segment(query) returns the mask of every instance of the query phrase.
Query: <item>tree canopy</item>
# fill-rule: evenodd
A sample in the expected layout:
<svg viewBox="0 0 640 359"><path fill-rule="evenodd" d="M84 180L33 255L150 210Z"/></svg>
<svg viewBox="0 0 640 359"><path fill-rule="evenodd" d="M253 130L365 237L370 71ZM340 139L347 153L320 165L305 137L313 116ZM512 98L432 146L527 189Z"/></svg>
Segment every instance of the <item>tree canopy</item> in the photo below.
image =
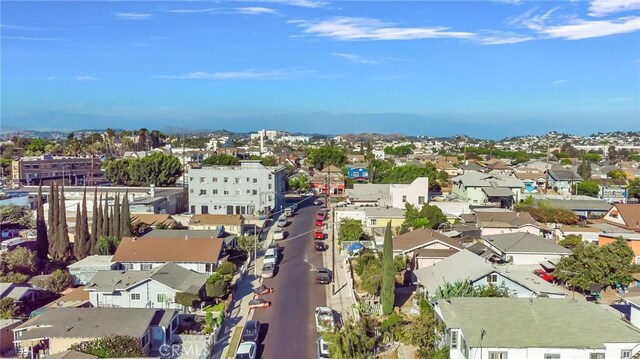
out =
<svg viewBox="0 0 640 359"><path fill-rule="evenodd" d="M216 154L206 158L202 163L203 166L222 165L236 165L240 164L240 160L234 156L222 153L220 154Z"/></svg>
<svg viewBox="0 0 640 359"><path fill-rule="evenodd" d="M6 205L0 206L0 223L5 224L17 224L24 227L32 227L34 221L33 216L32 210L26 207L19 206L11 204L12 205Z"/></svg>
<svg viewBox="0 0 640 359"><path fill-rule="evenodd" d="M141 344L139 340L130 336L120 335L112 335L93 340L81 342L73 345L68 349L88 354L97 356L101 358L116 358L139 357L143 357L145 356L141 349Z"/></svg>
<svg viewBox="0 0 640 359"><path fill-rule="evenodd" d="M134 159L122 159L110 161L105 168L106 176L108 180L115 184L130 186L148 186L152 184L161 187L173 186L178 178L182 175L182 166L177 157L160 153L155 153L145 157Z"/></svg>
<svg viewBox="0 0 640 359"><path fill-rule="evenodd" d="M390 220L387 224L385 231L383 247L382 270L381 299L382 310L383 314L387 315L393 312L395 297L395 275L396 273L393 258L393 251L392 234L391 223Z"/></svg>
<svg viewBox="0 0 640 359"><path fill-rule="evenodd" d="M389 154L394 155L400 157L404 157L414 152L412 150L416 147L413 145L401 145L399 146L388 146L384 148L384 150L385 154Z"/></svg>
<svg viewBox="0 0 640 359"><path fill-rule="evenodd" d="M576 186L576 191L578 195L584 195L592 197L597 197L600 192L600 188L597 182L591 180L588 180L577 183L575 186Z"/></svg>
<svg viewBox="0 0 640 359"><path fill-rule="evenodd" d="M400 231L404 233L410 230L413 230L421 228L437 229L440 225L447 222L447 218L439 207L434 205L424 204L421 209L419 209L407 202L405 205L406 210L405 213L405 220Z"/></svg>
<svg viewBox="0 0 640 359"><path fill-rule="evenodd" d="M331 165L338 167L342 167L347 161L347 157L344 150L338 147L332 146L323 146L315 149L313 148L307 148L307 160L312 164L315 169L320 170Z"/></svg>
<svg viewBox="0 0 640 359"><path fill-rule="evenodd" d="M364 235L362 224L363 223L359 220L348 218L343 218L340 223L340 227L338 235L338 241L357 241L361 240Z"/></svg>
<svg viewBox="0 0 640 359"><path fill-rule="evenodd" d="M568 209L552 207L545 202L542 201L537 203L537 205L529 205L525 203L516 205L515 210L519 212L529 212L535 220L542 223L575 224L580 218L572 211Z"/></svg>

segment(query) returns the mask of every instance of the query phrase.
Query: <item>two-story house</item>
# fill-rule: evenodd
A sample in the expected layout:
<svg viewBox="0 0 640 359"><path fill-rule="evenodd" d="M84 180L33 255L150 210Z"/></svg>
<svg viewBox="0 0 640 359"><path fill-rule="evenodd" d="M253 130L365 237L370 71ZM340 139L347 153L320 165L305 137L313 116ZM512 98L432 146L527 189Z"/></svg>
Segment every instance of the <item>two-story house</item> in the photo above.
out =
<svg viewBox="0 0 640 359"><path fill-rule="evenodd" d="M551 188L557 192L563 194L568 194L572 193L573 186L583 181L583 179L581 176L571 169L566 169L560 166L555 166L547 171L548 179L548 188Z"/></svg>
<svg viewBox="0 0 640 359"><path fill-rule="evenodd" d="M511 208L514 204L519 202L524 185L521 180L513 176L498 174L487 174L479 172L466 172L462 175L452 178L452 193L457 196L467 201L471 204L482 205L493 205L505 208Z"/></svg>

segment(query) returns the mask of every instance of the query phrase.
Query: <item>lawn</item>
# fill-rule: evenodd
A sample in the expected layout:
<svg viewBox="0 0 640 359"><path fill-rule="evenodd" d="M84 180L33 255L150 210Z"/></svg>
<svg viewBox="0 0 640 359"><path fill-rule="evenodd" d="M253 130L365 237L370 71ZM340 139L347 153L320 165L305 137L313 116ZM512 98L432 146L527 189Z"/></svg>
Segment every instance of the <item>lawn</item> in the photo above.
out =
<svg viewBox="0 0 640 359"><path fill-rule="evenodd" d="M231 340L229 344L229 349L227 352L226 358L228 358L233 359L240 340L243 329L243 325L238 327L234 328L234 330Z"/></svg>

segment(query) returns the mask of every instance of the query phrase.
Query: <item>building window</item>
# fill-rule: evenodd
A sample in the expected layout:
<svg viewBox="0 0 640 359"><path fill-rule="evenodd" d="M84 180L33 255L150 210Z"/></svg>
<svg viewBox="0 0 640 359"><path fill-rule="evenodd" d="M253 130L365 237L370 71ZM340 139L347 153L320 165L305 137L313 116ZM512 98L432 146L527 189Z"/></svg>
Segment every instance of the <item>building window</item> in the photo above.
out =
<svg viewBox="0 0 640 359"><path fill-rule="evenodd" d="M253 178L253 182L254 184L257 183L257 178Z"/></svg>
<svg viewBox="0 0 640 359"><path fill-rule="evenodd" d="M589 359L605 359L605 353L590 353Z"/></svg>
<svg viewBox="0 0 640 359"><path fill-rule="evenodd" d="M268 197L268 201L272 201L273 199L272 195L269 195Z"/></svg>
<svg viewBox="0 0 640 359"><path fill-rule="evenodd" d="M212 194L217 195L218 194L218 190L217 189L213 189L212 192Z"/></svg>
<svg viewBox="0 0 640 359"><path fill-rule="evenodd" d="M150 270L152 269L152 265L149 263L144 263L142 264L141 265L141 270Z"/></svg>
<svg viewBox="0 0 640 359"><path fill-rule="evenodd" d="M248 177L246 178L246 182L250 182L251 179Z"/></svg>
<svg viewBox="0 0 640 359"><path fill-rule="evenodd" d="M208 206L204 205L202 206L201 207L201 213L204 214L208 214Z"/></svg>
<svg viewBox="0 0 640 359"><path fill-rule="evenodd" d="M257 190L253 189L255 190L252 190L252 195L257 195Z"/></svg>
<svg viewBox="0 0 640 359"><path fill-rule="evenodd" d="M544 359L560 359L560 354L545 354L544 357Z"/></svg>
<svg viewBox="0 0 640 359"><path fill-rule="evenodd" d="M269 180L273 179L272 178L272 174L269 174L268 177Z"/></svg>
<svg viewBox="0 0 640 359"><path fill-rule="evenodd" d="M240 189L236 189L236 195L241 195L241 190Z"/></svg>
<svg viewBox="0 0 640 359"><path fill-rule="evenodd" d="M490 274L489 274L486 279L488 283L497 283L498 281L498 274L494 273Z"/></svg>
<svg viewBox="0 0 640 359"><path fill-rule="evenodd" d="M192 193L194 193L194 189L192 187L190 190L190 193L194 194Z"/></svg>
<svg viewBox="0 0 640 359"><path fill-rule="evenodd" d="M630 359L632 354L632 350L627 349L623 349L621 352L621 359Z"/></svg>
<svg viewBox="0 0 640 359"><path fill-rule="evenodd" d="M236 176L235 180L235 184L239 184L240 182L240 178L237 178Z"/></svg>
<svg viewBox="0 0 640 359"><path fill-rule="evenodd" d="M165 293L157 293L157 298L156 298L158 303L164 303L168 302L168 295Z"/></svg>
<svg viewBox="0 0 640 359"><path fill-rule="evenodd" d="M228 195L229 193L229 191L228 190L224 190L224 195Z"/></svg>
<svg viewBox="0 0 640 359"><path fill-rule="evenodd" d="M133 270L133 264L131 263L123 263L123 266L125 270Z"/></svg>
<svg viewBox="0 0 640 359"><path fill-rule="evenodd" d="M376 226L377 224L377 219L373 218L371 219L370 220L371 226Z"/></svg>
<svg viewBox="0 0 640 359"><path fill-rule="evenodd" d="M193 181L195 179L193 177L189 177L189 181Z"/></svg>
<svg viewBox="0 0 640 359"><path fill-rule="evenodd" d="M268 185L268 189L272 189L272 185L270 182Z"/></svg>
<svg viewBox="0 0 640 359"><path fill-rule="evenodd" d="M405 202L407 202L407 196L405 195L402 196L402 200L403 204Z"/></svg>
<svg viewBox="0 0 640 359"><path fill-rule="evenodd" d="M212 182L215 183L219 180L218 179L217 177L212 177Z"/></svg>
<svg viewBox="0 0 640 359"><path fill-rule="evenodd" d="M195 214L195 210L196 212L195 207L193 204L190 208L191 208L190 212L193 214Z"/></svg>
<svg viewBox="0 0 640 359"><path fill-rule="evenodd" d="M251 194L251 190L247 189L246 192L246 194Z"/></svg>
<svg viewBox="0 0 640 359"><path fill-rule="evenodd" d="M450 333L450 348L453 349L457 349L458 345L458 332L455 330L451 330Z"/></svg>
<svg viewBox="0 0 640 359"><path fill-rule="evenodd" d="M201 189L200 191L200 195L206 195L206 189Z"/></svg>
<svg viewBox="0 0 640 359"><path fill-rule="evenodd" d="M204 183L205 181L205 177L200 177L200 183Z"/></svg>
<svg viewBox="0 0 640 359"><path fill-rule="evenodd" d="M134 301L139 301L141 298L140 293L131 293L130 296L131 300Z"/></svg>
<svg viewBox="0 0 640 359"><path fill-rule="evenodd" d="M489 359L507 359L507 352L491 352L490 350L489 355Z"/></svg>
<svg viewBox="0 0 640 359"><path fill-rule="evenodd" d="M224 177L224 183L228 183L228 177Z"/></svg>
<svg viewBox="0 0 640 359"><path fill-rule="evenodd" d="M424 201L425 197L423 196L419 196L418 199L418 204L424 204Z"/></svg>

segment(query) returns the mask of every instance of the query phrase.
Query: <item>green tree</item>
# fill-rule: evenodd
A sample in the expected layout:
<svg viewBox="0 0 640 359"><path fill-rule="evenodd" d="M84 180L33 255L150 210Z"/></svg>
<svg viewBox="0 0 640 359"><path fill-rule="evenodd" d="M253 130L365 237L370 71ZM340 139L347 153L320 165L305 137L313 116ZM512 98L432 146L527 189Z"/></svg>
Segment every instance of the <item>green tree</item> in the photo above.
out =
<svg viewBox="0 0 640 359"><path fill-rule="evenodd" d="M14 273L22 274L30 278L36 271L37 266L35 253L26 247L18 247L13 250L3 253L0 257L0 267L2 270L3 275Z"/></svg>
<svg viewBox="0 0 640 359"><path fill-rule="evenodd" d="M72 345L69 349L103 358L121 358L144 357L145 353L141 349L141 344L139 340L130 336L120 335L112 335L93 340L80 342Z"/></svg>
<svg viewBox="0 0 640 359"><path fill-rule="evenodd" d="M376 344L375 333L376 330L374 321L367 317L361 317L360 321L355 321L351 318L347 319L342 327L336 332L323 334L323 338L328 342L331 358L342 359L359 359L372 358L374 354L374 349Z"/></svg>
<svg viewBox="0 0 640 359"><path fill-rule="evenodd" d="M427 302L426 304L421 306L420 314L413 321L413 322L405 326L403 337L406 343L417 347L423 350L432 351L436 348L436 344L440 338L441 326L436 322L434 310Z"/></svg>
<svg viewBox="0 0 640 359"><path fill-rule="evenodd" d="M17 316L19 312L19 308L17 304L13 298L9 297L4 298L0 299L0 319L11 319Z"/></svg>
<svg viewBox="0 0 640 359"><path fill-rule="evenodd" d="M583 159L590 162L598 162L600 161L602 156L600 154L591 152L589 152L584 154Z"/></svg>
<svg viewBox="0 0 640 359"><path fill-rule="evenodd" d="M362 226L362 222L359 220L349 218L345 218L341 220L340 227L338 235L338 241L358 241L362 239L364 235L364 232Z"/></svg>
<svg viewBox="0 0 640 359"><path fill-rule="evenodd" d="M207 280L205 285L205 289L207 297L216 298L220 298L225 296L228 292L229 280L228 276L220 274L216 272L210 276Z"/></svg>
<svg viewBox="0 0 640 359"><path fill-rule="evenodd" d="M215 271L221 275L225 275L228 276L232 275L236 272L237 268L237 266L232 262L227 261L222 263L221 263Z"/></svg>
<svg viewBox="0 0 640 359"><path fill-rule="evenodd" d="M48 239L47 227L45 221L43 204L42 185L40 185L38 190L38 194L36 216L36 223L37 237L36 241L37 255L40 265L44 265L47 261L48 251L49 246Z"/></svg>
<svg viewBox="0 0 640 359"><path fill-rule="evenodd" d="M607 177L611 178L615 180L625 180L626 178L626 172L622 170L618 169L614 170L612 170L608 172L607 173Z"/></svg>
<svg viewBox="0 0 640 359"><path fill-rule="evenodd" d="M405 232L410 229L415 230L415 229L424 228L437 229L441 225L447 222L447 218L439 207L434 205L424 204L420 210L419 210L414 206L409 203L405 203L405 220L402 226L402 232Z"/></svg>
<svg viewBox="0 0 640 359"><path fill-rule="evenodd" d="M236 165L240 164L240 160L237 157L225 154L217 154L209 157L205 159L202 163L203 166L224 165Z"/></svg>
<svg viewBox="0 0 640 359"><path fill-rule="evenodd" d="M34 280L34 285L45 289L55 293L59 293L63 291L73 285L73 278L69 272L58 269L46 278L42 279Z"/></svg>
<svg viewBox="0 0 640 359"><path fill-rule="evenodd" d="M332 146L326 145L328 146L323 146L316 149L308 148L307 151L307 159L313 166L316 170L321 171L325 167L332 165L339 167L342 167L347 161L347 157L344 150L338 147Z"/></svg>
<svg viewBox="0 0 640 359"><path fill-rule="evenodd" d="M297 190L301 192L305 192L309 190L311 187L311 185L307 176L301 174L291 177L288 182L290 188Z"/></svg>
<svg viewBox="0 0 640 359"><path fill-rule="evenodd" d="M62 186L60 190L59 196L58 215L57 224L58 234L57 239L55 243L54 254L53 258L57 260L64 261L68 260L69 254L69 249L70 245L68 231L68 227L66 217L66 208L64 192L64 186Z"/></svg>
<svg viewBox="0 0 640 359"><path fill-rule="evenodd" d="M277 166L278 164L278 158L274 156L252 156L251 155L250 160L259 160L265 166Z"/></svg>
<svg viewBox="0 0 640 359"><path fill-rule="evenodd" d="M33 214L30 208L9 204L11 205L4 205L0 206L0 223L5 224L17 224L24 227L32 227L33 223Z"/></svg>
<svg viewBox="0 0 640 359"><path fill-rule="evenodd" d="M98 202L99 202L97 194L97 187L94 187L93 205L92 214L91 230L90 234L89 245L89 255L95 255L97 249L96 247L97 243L97 239L99 235L100 221L100 213L98 207Z"/></svg>
<svg viewBox="0 0 640 359"><path fill-rule="evenodd" d="M76 259L82 259L85 243L83 242L82 235L81 211L80 203L77 203L76 219L75 228L75 234L73 246L73 253Z"/></svg>
<svg viewBox="0 0 640 359"><path fill-rule="evenodd" d="M82 259L87 257L90 253L91 246L90 239L90 231L88 222L88 218L86 198L86 188L85 186L83 193L82 205L81 210L82 210L80 219L81 221L81 231L82 249L80 253L82 257L77 259Z"/></svg>
<svg viewBox="0 0 640 359"><path fill-rule="evenodd" d="M592 197L597 197L600 192L600 188L597 182L591 180L587 180L578 183L575 185L577 194L580 195L584 195Z"/></svg>
<svg viewBox="0 0 640 359"><path fill-rule="evenodd" d="M131 220L128 196L128 191L126 191L123 200L122 204L121 219L121 227L122 237L130 237L132 234Z"/></svg>
<svg viewBox="0 0 640 359"><path fill-rule="evenodd" d="M618 237L615 241L600 248L603 253L603 256L608 267L606 279L606 282L601 284L613 287L617 284L627 287L632 282L634 273L640 270L640 266L632 264L635 258L635 254L624 238Z"/></svg>
<svg viewBox="0 0 640 359"><path fill-rule="evenodd" d="M582 237L583 236L579 235L569 234L564 238L557 243L565 248L572 249L579 245L579 244L583 242Z"/></svg>
<svg viewBox="0 0 640 359"><path fill-rule="evenodd" d="M48 224L49 256L52 258L54 258L56 244L58 237L58 233L57 222L58 218L57 209L59 203L57 197L57 187L53 181L50 186L48 201Z"/></svg>
<svg viewBox="0 0 640 359"><path fill-rule="evenodd" d="M640 199L640 177L629 182L629 184L627 187L628 197L631 198L636 198Z"/></svg>
<svg viewBox="0 0 640 359"><path fill-rule="evenodd" d="M109 237L110 233L110 225L109 212L108 195L105 195L102 217L102 223L101 236Z"/></svg>
<svg viewBox="0 0 640 359"><path fill-rule="evenodd" d="M376 259L376 260L365 262L366 263L362 268L360 276L361 281L360 284L360 289L361 289L371 295L376 296L380 293L382 282L383 274L382 272L381 261Z"/></svg>
<svg viewBox="0 0 640 359"><path fill-rule="evenodd" d="M105 167L105 174L108 180L118 185L139 186L148 186L152 184L160 187L173 186L178 178L182 175L182 166L177 157L160 153L155 153L148 156L136 159L122 159L110 161Z"/></svg>
<svg viewBox="0 0 640 359"><path fill-rule="evenodd" d="M387 315L393 312L395 297L395 269L393 261L393 253L392 234L391 223L389 220L385 232L383 248L382 269L381 301L383 314Z"/></svg>
<svg viewBox="0 0 640 359"><path fill-rule="evenodd" d="M591 162L585 159L578 167L577 172L584 180L587 180L591 178L591 173L592 171L591 166Z"/></svg>
<svg viewBox="0 0 640 359"><path fill-rule="evenodd" d="M116 194L113 210L112 222L113 224L113 236L120 238L122 237L121 226L120 204L120 198L119 194Z"/></svg>
<svg viewBox="0 0 640 359"><path fill-rule="evenodd" d="M36 138L31 140L29 144L23 149L25 149L25 153L31 155L40 155L46 152L46 150L47 146L51 144L51 141L44 139L40 138Z"/></svg>

